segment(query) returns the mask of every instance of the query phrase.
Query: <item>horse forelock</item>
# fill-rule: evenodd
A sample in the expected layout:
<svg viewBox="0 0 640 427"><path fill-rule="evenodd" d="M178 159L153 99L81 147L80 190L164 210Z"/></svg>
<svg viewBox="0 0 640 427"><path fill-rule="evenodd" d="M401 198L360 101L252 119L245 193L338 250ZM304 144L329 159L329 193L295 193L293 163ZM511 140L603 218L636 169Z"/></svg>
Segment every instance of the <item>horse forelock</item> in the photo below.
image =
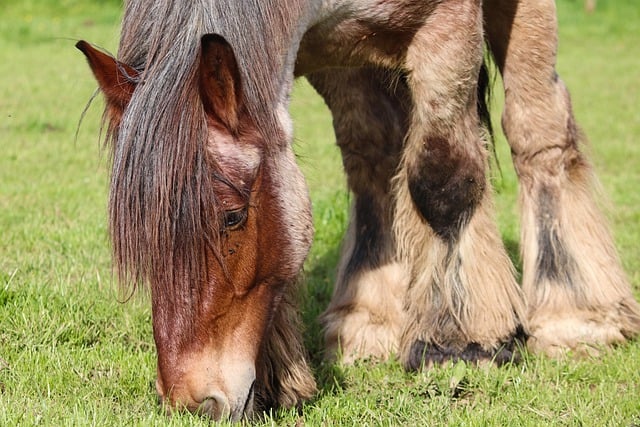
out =
<svg viewBox="0 0 640 427"><path fill-rule="evenodd" d="M116 272L122 285L135 287L146 283L152 285L152 293L162 293L164 297L191 305L198 294L197 288L206 282L212 262L220 262L219 246L221 209L212 184L223 172L207 150L207 123L198 88L201 37L208 33L221 33L234 48L242 75L245 104L253 121L259 123L265 141L275 140L279 120L276 107L282 98L281 77L277 74L287 60L284 50L295 30L291 27L296 21L293 16L300 13L294 1L278 2L280 8L260 2L212 1L180 2L160 1L127 1L119 50L119 60L141 71L138 84L122 117L107 109L108 139L111 143L113 161L109 204L110 228ZM261 31L260 26L269 26L268 30ZM239 3L246 10L238 11Z"/></svg>
<svg viewBox="0 0 640 427"><path fill-rule="evenodd" d="M217 210L219 205L212 184L215 177L223 175L218 166L206 153L207 128L204 113L196 102L197 92L187 90L193 77L188 73L176 78L175 88L162 87L162 82L150 79L138 88L121 120L117 133L113 135L113 160L109 206L110 214L110 227L116 265L122 283L150 283L174 300L179 296L174 293L185 291L177 288L181 283L195 283L206 280L208 265L205 253L217 254L219 227ZM152 96L162 90L173 91L172 97Z"/></svg>

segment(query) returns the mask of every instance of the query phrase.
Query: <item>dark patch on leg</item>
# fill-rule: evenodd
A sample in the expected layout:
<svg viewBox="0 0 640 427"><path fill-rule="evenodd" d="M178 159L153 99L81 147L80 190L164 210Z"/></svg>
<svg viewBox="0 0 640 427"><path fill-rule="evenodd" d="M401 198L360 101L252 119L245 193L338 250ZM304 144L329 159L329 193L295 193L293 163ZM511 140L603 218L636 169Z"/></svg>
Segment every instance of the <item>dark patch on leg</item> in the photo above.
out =
<svg viewBox="0 0 640 427"><path fill-rule="evenodd" d="M427 365L441 365L449 361L456 362L461 360L467 362L476 362L482 360L492 360L497 366L501 366L507 363L518 363L522 360L518 349L523 346L527 339L527 335L522 327L518 326L511 337L501 345L498 349L489 351L484 349L477 343L469 343L462 350L431 343L428 344L421 340L416 340L412 345L409 354L409 358L406 364L407 370L418 370Z"/></svg>
<svg viewBox="0 0 640 427"><path fill-rule="evenodd" d="M385 248L391 246L385 241L390 238L389 233L390 228L386 223L385 219L386 213L383 205L377 201L373 195L363 194L356 196L354 213L356 226L354 248L346 267L345 274L347 276L364 268L370 269L378 266L385 262L390 255L385 253Z"/></svg>
<svg viewBox="0 0 640 427"><path fill-rule="evenodd" d="M574 282L572 277L575 263L573 259L566 249L558 233L558 226L556 216L556 200L553 193L548 187L542 186L539 192L538 219L538 254L536 262L536 279L537 283L547 280L553 283L562 283L571 288L575 288Z"/></svg>
<svg viewBox="0 0 640 427"><path fill-rule="evenodd" d="M485 187L484 170L467 157L452 152L449 141L443 138L429 138L425 143L424 149L409 169L408 185L411 196L415 205L423 217L429 224L437 235L446 240L455 240L472 215L483 194Z"/></svg>

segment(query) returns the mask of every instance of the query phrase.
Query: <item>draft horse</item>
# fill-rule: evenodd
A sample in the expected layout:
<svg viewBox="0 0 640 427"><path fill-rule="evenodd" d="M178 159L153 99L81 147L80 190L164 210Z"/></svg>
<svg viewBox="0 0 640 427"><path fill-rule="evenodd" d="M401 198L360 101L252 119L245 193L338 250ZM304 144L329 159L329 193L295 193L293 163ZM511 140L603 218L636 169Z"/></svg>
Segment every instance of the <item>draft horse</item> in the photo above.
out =
<svg viewBox="0 0 640 427"><path fill-rule="evenodd" d="M512 357L517 339L525 340L529 349L552 354L614 344L635 336L640 329L640 312L592 193L593 170L580 149L580 135L572 114L569 94L555 70L557 29L554 0L204 0L200 1L144 0L126 2L117 61L84 42L79 42L106 98L107 137L113 156L109 205L109 226L116 268L122 282L150 286L154 337L157 348L157 391L168 408L199 411L218 419L240 419L263 407L296 405L313 395L316 386L305 356L294 295L300 271L312 241L312 220L307 188L292 151L292 127L288 108L293 78L305 75L330 108L353 202L351 218L344 241L333 298L322 317L328 357L339 355L346 362L365 357L385 358L396 352L409 370L449 360L506 362ZM520 288L493 218L492 193L487 182L487 146L480 123L478 89L485 41L505 82L504 127L520 182L523 282Z"/></svg>

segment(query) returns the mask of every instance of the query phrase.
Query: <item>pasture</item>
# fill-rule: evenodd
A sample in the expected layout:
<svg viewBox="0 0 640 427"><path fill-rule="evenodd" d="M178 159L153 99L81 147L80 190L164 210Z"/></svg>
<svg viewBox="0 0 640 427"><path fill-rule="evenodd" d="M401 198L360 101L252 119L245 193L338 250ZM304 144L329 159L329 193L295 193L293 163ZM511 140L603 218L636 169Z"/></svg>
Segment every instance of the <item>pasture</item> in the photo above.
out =
<svg viewBox="0 0 640 427"><path fill-rule="evenodd" d="M35 0L20 2L1 0L0 29L0 425L207 425L210 421L187 413L166 418L157 404L154 388L155 360L149 297L143 293L126 300L113 280L106 226L106 208L109 161L100 144L101 97L96 98L83 117L84 108L97 87L82 55L72 46L81 38L116 52L121 7L119 1ZM322 363L322 336L316 317L328 305L341 238L346 226L349 199L327 109L306 82L297 82L292 103L298 160L306 174L314 206L315 242L305 267L306 289L302 303L307 345L319 385L319 394L299 411L283 411L264 417L257 425L594 425L640 425L640 339L593 358L557 360L528 355L520 365L481 369L461 363L420 373L405 373L396 361L379 364L363 362L349 368ZM608 200L608 213L622 262L640 299L640 113L640 11L635 0L600 0L593 13L585 13L582 0L558 0L560 31L559 72L570 89L578 122L591 142L588 149ZM502 236L518 266L517 187L506 141L497 135L498 166L492 170ZM494 99L494 126L499 129L500 99Z"/></svg>

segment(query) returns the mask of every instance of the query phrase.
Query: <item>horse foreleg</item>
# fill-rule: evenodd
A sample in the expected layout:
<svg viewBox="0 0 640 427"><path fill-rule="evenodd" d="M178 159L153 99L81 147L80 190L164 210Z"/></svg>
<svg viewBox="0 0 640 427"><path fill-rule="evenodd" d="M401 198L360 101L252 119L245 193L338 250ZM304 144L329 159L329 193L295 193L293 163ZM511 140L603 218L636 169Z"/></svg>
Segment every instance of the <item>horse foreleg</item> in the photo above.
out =
<svg viewBox="0 0 640 427"><path fill-rule="evenodd" d="M397 191L395 227L400 256L410 268L411 280L404 303L407 315L400 343L401 360L409 368L416 369L425 364L460 359L477 361L494 360L499 363L511 359L515 337L522 332L521 321L524 316L522 297L514 277L512 265L504 248L492 214L491 192L486 188L487 148L480 134L476 89L482 57L482 30L480 0L454 0L440 3L409 46L405 64L414 105L400 168L394 182Z"/></svg>
<svg viewBox="0 0 640 427"><path fill-rule="evenodd" d="M637 334L640 329L640 308L634 299L603 216L593 199L593 169L580 149L580 136L572 112L569 94L556 72L557 26L554 0L484 0L486 29L490 46L503 77L505 92L504 130L512 150L514 163L520 182L521 226L521 248L523 256L523 289L526 295L530 333L528 345L532 350L555 354L568 349L590 350L595 346L620 342Z"/></svg>
<svg viewBox="0 0 640 427"><path fill-rule="evenodd" d="M340 358L342 362L349 363L358 358L371 357L384 360L397 349L400 331L404 321L403 301L409 276L397 260L392 229L393 215L393 198L390 192L390 181L398 165L401 147L406 131L410 102L406 86L401 76L385 71L366 68L354 69L332 69L310 75L308 79L325 100L332 113L337 143L341 150L349 187L353 195L350 221L343 243L334 291L330 304L320 319L325 331L325 345L328 358Z"/></svg>

